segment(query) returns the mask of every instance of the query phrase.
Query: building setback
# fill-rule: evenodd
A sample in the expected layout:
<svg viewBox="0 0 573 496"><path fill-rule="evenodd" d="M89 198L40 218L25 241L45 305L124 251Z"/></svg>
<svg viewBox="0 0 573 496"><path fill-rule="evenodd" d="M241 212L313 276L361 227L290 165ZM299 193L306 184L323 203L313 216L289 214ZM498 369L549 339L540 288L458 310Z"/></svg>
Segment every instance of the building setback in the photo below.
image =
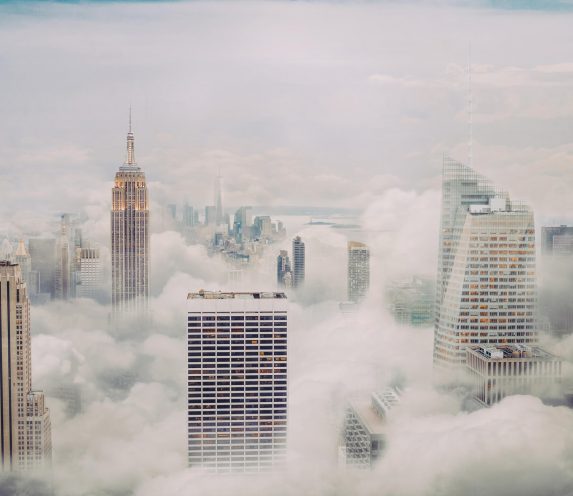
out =
<svg viewBox="0 0 573 496"><path fill-rule="evenodd" d="M111 234L112 284L112 308L115 316L127 313L133 313L140 314L146 310L149 293L149 210L145 174L135 161L134 150L134 136L131 130L131 117L130 127L127 137L127 160L119 169L115 176L115 182L112 192Z"/></svg>
<svg viewBox="0 0 573 496"><path fill-rule="evenodd" d="M45 406L43 393L32 391L30 316L30 306L26 287L19 265L0 260L0 439L1 471L15 471L19 472L47 468L51 462L51 430L48 410Z"/></svg>
<svg viewBox="0 0 573 496"><path fill-rule="evenodd" d="M284 293L228 293L201 291L188 296L188 464L212 472L254 472L270 470L283 463L286 455L287 431L287 301Z"/></svg>

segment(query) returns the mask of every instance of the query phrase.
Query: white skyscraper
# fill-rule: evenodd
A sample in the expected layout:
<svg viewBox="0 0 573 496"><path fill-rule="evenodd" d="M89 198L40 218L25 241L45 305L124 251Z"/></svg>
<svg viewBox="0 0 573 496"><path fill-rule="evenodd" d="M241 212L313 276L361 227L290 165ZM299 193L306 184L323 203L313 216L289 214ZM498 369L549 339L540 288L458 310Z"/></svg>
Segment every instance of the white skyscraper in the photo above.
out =
<svg viewBox="0 0 573 496"><path fill-rule="evenodd" d="M349 240L348 245L348 301L357 302L363 299L366 295L368 291L370 282L370 255L369 248L363 243Z"/></svg>
<svg viewBox="0 0 573 496"><path fill-rule="evenodd" d="M442 205L434 351L434 362L441 366L462 366L466 361L466 347L480 345L530 344L537 342L536 317L536 281L535 236L533 213L527 206L511 201L507 193L495 190L491 183L467 166L445 158L443 177Z"/></svg>
<svg viewBox="0 0 573 496"><path fill-rule="evenodd" d="M45 407L43 393L32 391L32 371L30 321L30 306L26 287L19 265L6 261L0 261L0 440L0 471L23 471L46 468L51 464L51 432L48 409Z"/></svg>
<svg viewBox="0 0 573 496"><path fill-rule="evenodd" d="M199 466L208 471L217 472L257 472L271 469L284 461L286 453L287 431L287 301L284 293L229 293L202 291L188 294L188 461L190 466Z"/></svg>
<svg viewBox="0 0 573 496"><path fill-rule="evenodd" d="M293 268L292 272L293 274L293 288L299 288L304 285L305 277L305 244L302 240L300 236L296 236L292 242Z"/></svg>

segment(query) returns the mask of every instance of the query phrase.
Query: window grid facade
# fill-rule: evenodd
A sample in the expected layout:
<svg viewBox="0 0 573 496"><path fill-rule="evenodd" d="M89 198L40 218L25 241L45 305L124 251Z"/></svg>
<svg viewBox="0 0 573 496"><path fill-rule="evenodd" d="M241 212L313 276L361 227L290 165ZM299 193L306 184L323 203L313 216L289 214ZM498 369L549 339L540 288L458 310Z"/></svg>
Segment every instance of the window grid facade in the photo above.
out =
<svg viewBox="0 0 573 496"><path fill-rule="evenodd" d="M231 298L190 297L188 317L188 461L190 466L198 466L207 471L222 473L266 471L279 465L285 460L287 441L287 320L286 300L283 293L274 293L264 298L244 298L250 294L225 293L222 295L243 295Z"/></svg>

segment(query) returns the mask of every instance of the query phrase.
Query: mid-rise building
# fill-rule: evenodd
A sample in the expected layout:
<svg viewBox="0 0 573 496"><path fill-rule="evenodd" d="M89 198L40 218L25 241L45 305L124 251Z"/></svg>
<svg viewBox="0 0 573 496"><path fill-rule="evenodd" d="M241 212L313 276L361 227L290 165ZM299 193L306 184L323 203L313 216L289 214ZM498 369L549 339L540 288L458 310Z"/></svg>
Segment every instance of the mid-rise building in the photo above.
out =
<svg viewBox="0 0 573 496"><path fill-rule="evenodd" d="M365 469L371 469L376 462L381 456L385 447L385 422L390 410L400 401L401 389L393 387L389 387L380 392L376 392L371 395L370 401L351 400L348 404L345 415L342 437L342 463L350 467Z"/></svg>
<svg viewBox="0 0 573 496"><path fill-rule="evenodd" d="M131 130L131 118L127 139L127 158L115 176L115 182L112 193L111 230L112 292L112 305L114 316L130 313L141 314L147 309L149 290L149 217L148 197L145 174L137 164L135 160L134 149L134 136Z"/></svg>
<svg viewBox="0 0 573 496"><path fill-rule="evenodd" d="M216 292L200 291L188 294L188 462L191 467L196 466L210 472L255 472L273 469L285 461L287 438L287 303L285 293Z"/></svg>
<svg viewBox="0 0 573 496"><path fill-rule="evenodd" d="M370 283L370 252L368 247L363 243L352 241L348 241L348 277L347 281L348 291L348 300L354 302L358 302L364 298L368 291Z"/></svg>
<svg viewBox="0 0 573 496"><path fill-rule="evenodd" d="M431 326L434 321L435 288L434 288L433 281L415 276L405 280L393 281L387 285L386 292L387 308L398 324L418 327Z"/></svg>
<svg viewBox="0 0 573 496"><path fill-rule="evenodd" d="M533 212L525 205L511 201L507 193L499 192L484 178L468 167L445 159L443 182L441 227L434 349L434 363L441 367L461 369L466 361L466 347L482 345L493 346L509 344L532 344L537 343L535 234Z"/></svg>
<svg viewBox="0 0 573 496"><path fill-rule="evenodd" d="M86 248L77 248L79 263L78 278L76 291L77 297L84 298L94 298L99 295L102 289L103 279L103 271L102 262L100 256L100 252L98 248Z"/></svg>
<svg viewBox="0 0 573 496"><path fill-rule="evenodd" d="M490 406L509 395L520 394L530 394L542 397L554 397L560 394L559 390L562 373L562 362L558 357L536 346L516 345L499 345L497 346L480 346L466 349L466 367L473 382L475 390L475 398L481 405Z"/></svg>
<svg viewBox="0 0 573 496"><path fill-rule="evenodd" d="M292 276L290 259L286 250L281 250L277 258L277 283L279 287L291 287L292 283Z"/></svg>
<svg viewBox="0 0 573 496"><path fill-rule="evenodd" d="M48 409L45 406L42 392L32 392L32 373L30 319L30 306L26 287L19 265L6 261L0 261L0 340L1 344L0 365L0 464L2 471L15 471L19 472L35 469L47 468L51 460L51 435Z"/></svg>
<svg viewBox="0 0 573 496"><path fill-rule="evenodd" d="M302 240L300 236L296 236L293 240L292 244L293 264L293 288L299 288L304 285L305 277L305 244Z"/></svg>
<svg viewBox="0 0 573 496"><path fill-rule="evenodd" d="M564 256L573 255L573 226L559 225L561 226L545 226L541 228L541 251L543 255L549 255Z"/></svg>

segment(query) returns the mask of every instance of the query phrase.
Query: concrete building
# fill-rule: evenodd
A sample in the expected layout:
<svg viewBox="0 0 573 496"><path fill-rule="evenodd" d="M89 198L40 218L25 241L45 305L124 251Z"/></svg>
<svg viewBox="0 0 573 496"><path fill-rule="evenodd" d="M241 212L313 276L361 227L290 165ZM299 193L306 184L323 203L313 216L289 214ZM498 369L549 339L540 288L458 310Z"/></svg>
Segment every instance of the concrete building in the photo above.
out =
<svg viewBox="0 0 573 496"><path fill-rule="evenodd" d="M134 136L131 130L131 115L127 141L127 160L119 169L115 176L115 182L112 193L111 230L112 292L112 305L114 316L130 313L141 314L147 309L149 289L149 218L148 195L145 174L136 163L134 153Z"/></svg>
<svg viewBox="0 0 573 496"><path fill-rule="evenodd" d="M77 297L84 298L94 298L99 295L102 290L103 278L103 268L100 256L100 252L98 248L80 248L77 250L79 262L79 275L77 283L76 293Z"/></svg>
<svg viewBox="0 0 573 496"><path fill-rule="evenodd" d="M398 281L392 281L386 288L386 295L387 307L389 311L393 316L397 323L416 327L432 326L434 319L435 291L433 281L415 276L409 279Z"/></svg>
<svg viewBox="0 0 573 496"><path fill-rule="evenodd" d="M347 466L362 469L371 469L382 454L385 446L385 421L390 411L400 401L401 389L393 387L389 387L379 393L372 393L370 401L353 400L348 404L345 415L342 437L342 463Z"/></svg>
<svg viewBox="0 0 573 496"><path fill-rule="evenodd" d="M19 265L6 261L0 261L0 385L0 466L3 471L23 471L47 468L51 460L51 435L48 410L44 404L43 393L32 391L30 316L30 306L26 287Z"/></svg>
<svg viewBox="0 0 573 496"><path fill-rule="evenodd" d="M298 236L293 239L292 245L293 263L293 288L299 288L304 285L305 277L305 243L302 241L300 236Z"/></svg>
<svg viewBox="0 0 573 496"><path fill-rule="evenodd" d="M542 397L551 397L558 396L562 372L562 360L536 346L516 345L498 345L496 346L480 346L466 349L466 368L473 382L475 390L475 398L481 405L490 406L509 395L520 394L530 394Z"/></svg>
<svg viewBox="0 0 573 496"><path fill-rule="evenodd" d="M358 302L364 298L368 292L370 281L370 252L368 247L363 243L353 241L349 241L347 246L348 250L348 277L347 282L348 296L348 300L354 302Z"/></svg>
<svg viewBox="0 0 573 496"><path fill-rule="evenodd" d="M545 226L541 228L541 251L543 255L547 255L566 256L573 255L573 226L560 225L562 226Z"/></svg>
<svg viewBox="0 0 573 496"><path fill-rule="evenodd" d="M462 369L466 359L466 347L479 345L532 344L537 343L535 234L533 213L527 206L511 201L506 193L496 191L490 183L471 169L461 164L446 160L444 166L441 228L434 350L434 363L440 367Z"/></svg>
<svg viewBox="0 0 573 496"><path fill-rule="evenodd" d="M286 454L287 436L287 300L284 293L216 292L200 291L188 294L188 461L190 466L198 466L209 472L255 472L269 470L283 463Z"/></svg>
<svg viewBox="0 0 573 496"><path fill-rule="evenodd" d="M286 288L292 286L292 276L290 259L286 250L281 250L277 258L277 284L279 288Z"/></svg>

